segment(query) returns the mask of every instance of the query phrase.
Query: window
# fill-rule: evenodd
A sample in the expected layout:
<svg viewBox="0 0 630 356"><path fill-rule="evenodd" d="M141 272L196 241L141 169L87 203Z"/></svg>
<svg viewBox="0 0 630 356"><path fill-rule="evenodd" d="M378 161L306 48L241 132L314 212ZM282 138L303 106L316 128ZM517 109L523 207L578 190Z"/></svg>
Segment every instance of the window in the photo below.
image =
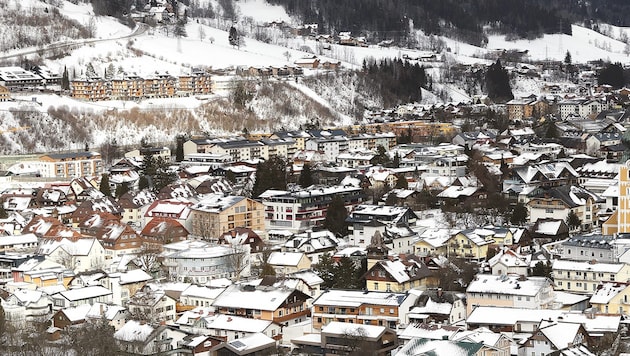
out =
<svg viewBox="0 0 630 356"><path fill-rule="evenodd" d="M374 290L378 291L379 290L379 286L377 282L374 282Z"/></svg>

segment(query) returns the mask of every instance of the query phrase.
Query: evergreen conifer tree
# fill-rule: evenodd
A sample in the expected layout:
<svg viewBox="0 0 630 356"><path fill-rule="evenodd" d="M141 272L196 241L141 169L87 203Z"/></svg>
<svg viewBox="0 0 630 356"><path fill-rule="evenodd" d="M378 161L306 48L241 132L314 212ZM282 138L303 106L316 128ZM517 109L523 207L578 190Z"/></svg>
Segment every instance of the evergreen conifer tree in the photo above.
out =
<svg viewBox="0 0 630 356"><path fill-rule="evenodd" d="M110 197L111 197L111 188L109 182L109 174L105 173L103 173L101 177L100 186L100 190L105 196Z"/></svg>
<svg viewBox="0 0 630 356"><path fill-rule="evenodd" d="M348 215L343 199L335 195L332 200L327 209L326 216L323 224L324 228L325 228L332 232L339 237L343 237L347 236L348 232L348 228L345 220L347 219Z"/></svg>

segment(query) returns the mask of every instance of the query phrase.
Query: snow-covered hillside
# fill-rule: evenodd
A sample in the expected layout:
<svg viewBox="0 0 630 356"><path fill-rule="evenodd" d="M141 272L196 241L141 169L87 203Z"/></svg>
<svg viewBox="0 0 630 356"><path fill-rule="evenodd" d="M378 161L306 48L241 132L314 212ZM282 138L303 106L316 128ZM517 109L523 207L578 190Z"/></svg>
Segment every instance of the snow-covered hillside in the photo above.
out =
<svg viewBox="0 0 630 356"><path fill-rule="evenodd" d="M439 81L443 66L458 63L490 63L489 54L497 49L527 50L530 60L554 59L561 61L569 50L575 63L596 59L628 62L628 29L602 25L597 32L574 24L572 35L548 35L536 40L506 41L504 36L490 36L486 49L445 38L439 39L417 32L417 41L421 50L379 46L357 47L325 45L312 39L294 37L279 29L261 27L264 22L280 21L298 26L300 20L291 18L282 7L269 5L265 0L243 0L234 2L238 30L261 39L247 37L240 49L229 45L227 29L233 24L225 19L218 0L201 0L201 4L210 4L218 16L214 19L190 18L185 28L187 36L179 38L173 36L172 28L139 26L133 29L110 17L95 16L90 4L84 3L74 4L68 1L9 0L0 4L0 12L22 11L26 13L51 12L88 30L91 39L76 35L56 38L54 42L74 43L74 47L49 59L45 51L47 44L21 46L4 52L5 64L28 58L61 73L65 67L73 77L84 75L89 63L99 75L107 70L145 75L166 71L174 75L189 73L193 67L203 67L215 70L254 66L280 66L293 63L296 59L315 54L323 60L340 61L345 68L359 68L365 58L417 57L431 53L436 40L446 45L435 62L423 63L429 75ZM15 93L16 103L0 103L0 153L32 152L72 148L88 143L93 146L115 138L121 143L136 143L142 136L157 141L171 141L176 134L183 132L198 134L213 132L240 131L245 125L251 130L296 128L305 123L317 120L330 125L351 123L354 119L352 103L356 100L376 108L380 100L369 93L357 93L350 76L326 82L307 79L319 72L306 70L304 81L283 85L259 83L257 88L268 94L256 94L245 111L224 107L231 105L227 90L205 98L155 99L138 102L80 102L66 97L27 93ZM468 94L454 83L433 82L434 93L424 90L423 101L428 102L469 100ZM515 84L515 93L527 95L539 90L534 80ZM0 30L4 38L12 38L10 31L27 31L0 24ZM29 33L37 39L38 33L32 28ZM232 79L225 77L216 79L226 83ZM255 34L259 29L264 29L263 35ZM30 128L13 132L16 127ZM82 122L78 127L74 120Z"/></svg>

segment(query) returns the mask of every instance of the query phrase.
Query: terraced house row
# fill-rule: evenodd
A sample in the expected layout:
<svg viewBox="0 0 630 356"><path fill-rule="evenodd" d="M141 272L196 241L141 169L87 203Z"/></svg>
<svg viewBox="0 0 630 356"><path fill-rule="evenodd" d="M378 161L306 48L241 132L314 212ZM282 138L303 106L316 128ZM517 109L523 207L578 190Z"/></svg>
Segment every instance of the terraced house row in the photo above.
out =
<svg viewBox="0 0 630 356"><path fill-rule="evenodd" d="M204 73L196 73L176 77L167 73L156 73L152 75L143 77L136 75L125 75L111 79L91 78L82 78L76 79L71 82L71 96L77 99L93 101L106 100L136 100L154 98L183 97L193 95L200 95L212 93L212 84L211 75Z"/></svg>

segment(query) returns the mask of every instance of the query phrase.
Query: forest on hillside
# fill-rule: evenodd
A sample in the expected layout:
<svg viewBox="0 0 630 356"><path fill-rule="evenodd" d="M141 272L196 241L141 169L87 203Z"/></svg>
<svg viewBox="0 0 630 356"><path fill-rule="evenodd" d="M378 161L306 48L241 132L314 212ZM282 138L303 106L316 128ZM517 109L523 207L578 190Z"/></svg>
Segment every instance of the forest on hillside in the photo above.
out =
<svg viewBox="0 0 630 356"><path fill-rule="evenodd" d="M486 0L358 0L350 1L322 0L267 0L271 3L284 6L290 14L297 16L307 23L311 22L320 24L320 32L325 33L344 31L351 31L356 35L364 35L375 41L390 39L400 42L413 42L413 37L408 36L411 29L421 29L427 34L445 35L477 45L483 45L487 41L484 30L494 31L510 35L514 38L536 38L545 33L571 33L571 23L583 23L587 25L599 21L620 26L629 25L630 19L622 15L630 9L630 2L619 0L604 0L588 2L580 0L524 0L518 1Z"/></svg>

